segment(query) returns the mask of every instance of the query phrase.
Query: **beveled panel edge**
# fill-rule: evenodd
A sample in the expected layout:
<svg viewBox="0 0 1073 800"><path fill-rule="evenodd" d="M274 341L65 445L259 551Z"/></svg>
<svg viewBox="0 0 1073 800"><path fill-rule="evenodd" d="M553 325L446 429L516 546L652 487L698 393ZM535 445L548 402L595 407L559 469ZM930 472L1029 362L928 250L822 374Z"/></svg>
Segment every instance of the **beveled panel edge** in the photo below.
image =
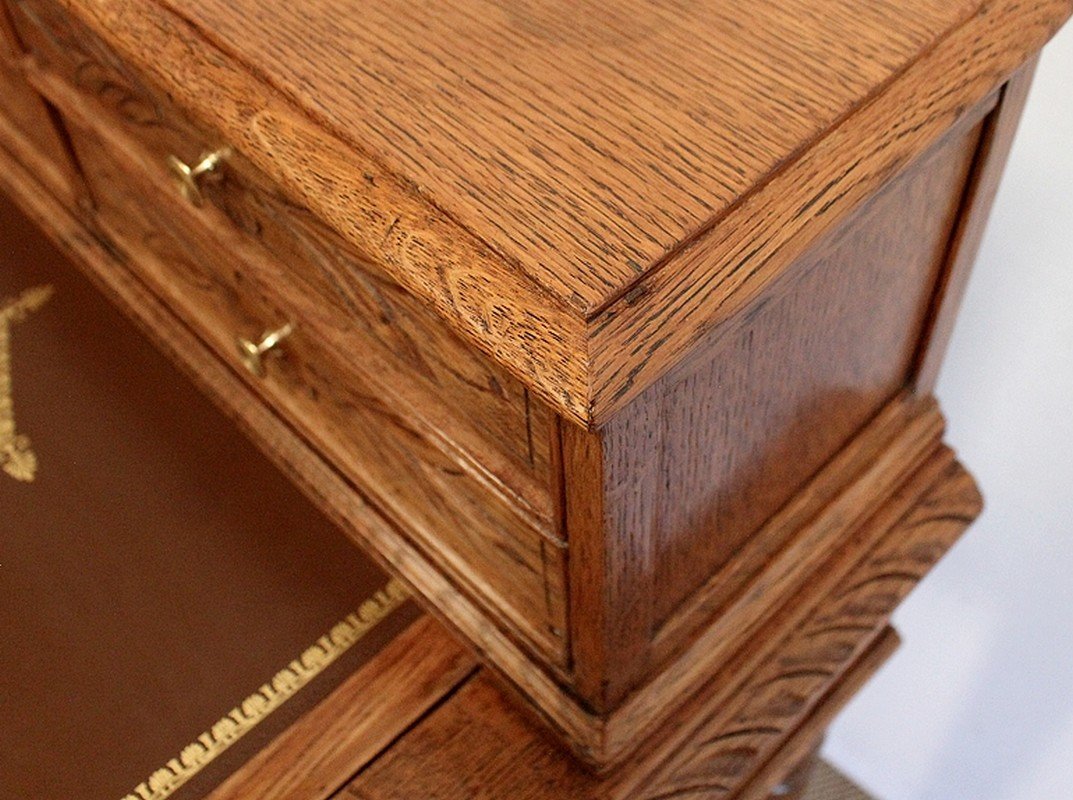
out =
<svg viewBox="0 0 1073 800"><path fill-rule="evenodd" d="M678 251L598 314L569 305L521 273L506 255L497 252L426 200L404 177L389 173L371 157L324 130L243 66L213 47L198 30L158 5L127 0L59 0L167 91L191 116L219 132L292 196L384 267L399 282L431 305L456 331L497 360L566 418L589 428L601 424L683 357L698 338L741 311L809 245L945 132L970 108L982 101L1049 39L1073 10L1073 0L1045 0L1027 6L1017 0L993 0L920 58L896 79L709 228L709 233Z"/></svg>

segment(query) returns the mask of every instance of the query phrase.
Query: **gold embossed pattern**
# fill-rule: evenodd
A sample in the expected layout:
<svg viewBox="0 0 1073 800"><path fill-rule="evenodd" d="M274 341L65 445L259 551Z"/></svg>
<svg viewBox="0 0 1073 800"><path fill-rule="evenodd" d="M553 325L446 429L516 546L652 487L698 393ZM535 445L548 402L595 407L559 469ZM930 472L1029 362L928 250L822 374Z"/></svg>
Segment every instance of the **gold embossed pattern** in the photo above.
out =
<svg viewBox="0 0 1073 800"><path fill-rule="evenodd" d="M38 461L28 437L17 433L14 412L11 346L13 324L23 321L33 312L46 303L53 293L53 288L47 284L26 290L16 297L0 300L0 469L16 480L27 482L33 481L37 473Z"/></svg>
<svg viewBox="0 0 1073 800"><path fill-rule="evenodd" d="M179 755L157 770L122 800L162 800L170 796L210 763L326 669L407 599L409 593L397 579L390 579L386 585L319 639L257 690L182 749Z"/></svg>

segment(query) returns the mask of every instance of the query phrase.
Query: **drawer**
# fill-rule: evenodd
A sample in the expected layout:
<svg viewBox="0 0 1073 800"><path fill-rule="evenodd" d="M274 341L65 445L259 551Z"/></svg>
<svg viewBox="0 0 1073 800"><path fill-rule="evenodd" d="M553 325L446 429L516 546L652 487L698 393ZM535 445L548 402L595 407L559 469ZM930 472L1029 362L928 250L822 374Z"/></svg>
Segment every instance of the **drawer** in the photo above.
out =
<svg viewBox="0 0 1073 800"><path fill-rule="evenodd" d="M318 275L290 269L244 245L242 232L205 228L201 212L171 192L165 176L133 166L92 131L71 120L69 134L92 197L95 223L135 271L275 408L365 494L446 574L524 641L557 664L566 661L565 546L493 482L486 481L456 449L446 447L433 425L374 383L354 364L364 356L359 339L347 346L325 336L325 318L330 316ZM261 377L244 370L237 339L258 340L266 330L290 326L293 332L264 357Z"/></svg>
<svg viewBox="0 0 1073 800"><path fill-rule="evenodd" d="M316 322L325 337L351 353L354 369L421 415L435 430L446 446L460 450L489 481L497 482L550 532L553 515L549 484L553 417L541 403L531 400L525 387L479 352L466 345L418 301L328 227L282 195L237 153L231 150L218 167L199 181L201 224L243 234L245 246L259 248L298 276L321 304ZM123 159L148 171L173 178L171 158L195 166L204 155L219 149L222 143L196 125L79 22L51 0L10 0L18 34L40 64L76 89L89 107L87 117L124 132L136 144L125 151Z"/></svg>

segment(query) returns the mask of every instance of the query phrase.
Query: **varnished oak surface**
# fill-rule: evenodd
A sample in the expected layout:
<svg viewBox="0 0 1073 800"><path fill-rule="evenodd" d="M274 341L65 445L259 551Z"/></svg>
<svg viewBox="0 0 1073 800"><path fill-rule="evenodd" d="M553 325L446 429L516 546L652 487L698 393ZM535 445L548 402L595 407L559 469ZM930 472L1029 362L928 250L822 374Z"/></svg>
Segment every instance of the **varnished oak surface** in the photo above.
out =
<svg viewBox="0 0 1073 800"><path fill-rule="evenodd" d="M167 5L346 139L363 144L373 157L416 184L420 192L556 296L587 314L603 306L669 251L735 202L793 153L828 128L980 5L979 0L888 0L864 4L853 0L618 0L450 0L363 2L336 0L291 4L265 0L164 0Z"/></svg>
<svg viewBox="0 0 1073 800"><path fill-rule="evenodd" d="M584 424L602 421L683 357L702 334L731 316L781 272L803 248L937 138L1039 48L1073 9L1071 0L922 0L862 4L829 0L608 4L557 1L495 4L464 0L446 3L370 5L331 0L289 5L260 0L150 3L127 0L63 0L185 106L432 306L466 337L493 355L564 414Z"/></svg>

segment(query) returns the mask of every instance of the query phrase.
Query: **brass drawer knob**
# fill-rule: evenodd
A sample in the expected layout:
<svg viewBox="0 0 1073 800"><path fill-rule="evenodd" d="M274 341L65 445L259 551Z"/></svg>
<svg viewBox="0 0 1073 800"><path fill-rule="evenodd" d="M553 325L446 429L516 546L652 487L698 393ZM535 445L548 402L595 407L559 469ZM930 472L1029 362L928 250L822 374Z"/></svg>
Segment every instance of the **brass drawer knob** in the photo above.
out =
<svg viewBox="0 0 1073 800"><path fill-rule="evenodd" d="M289 322L279 328L264 333L259 340L255 342L242 337L237 338L236 342L242 363L249 372L258 377L265 377L265 356L271 353L283 341L293 333L294 325Z"/></svg>
<svg viewBox="0 0 1073 800"><path fill-rule="evenodd" d="M200 179L204 176L214 173L222 162L232 153L228 146L211 152L202 154L195 165L189 165L174 155L169 155L166 160L167 167L181 195L195 206L202 207L204 200L200 185Z"/></svg>

